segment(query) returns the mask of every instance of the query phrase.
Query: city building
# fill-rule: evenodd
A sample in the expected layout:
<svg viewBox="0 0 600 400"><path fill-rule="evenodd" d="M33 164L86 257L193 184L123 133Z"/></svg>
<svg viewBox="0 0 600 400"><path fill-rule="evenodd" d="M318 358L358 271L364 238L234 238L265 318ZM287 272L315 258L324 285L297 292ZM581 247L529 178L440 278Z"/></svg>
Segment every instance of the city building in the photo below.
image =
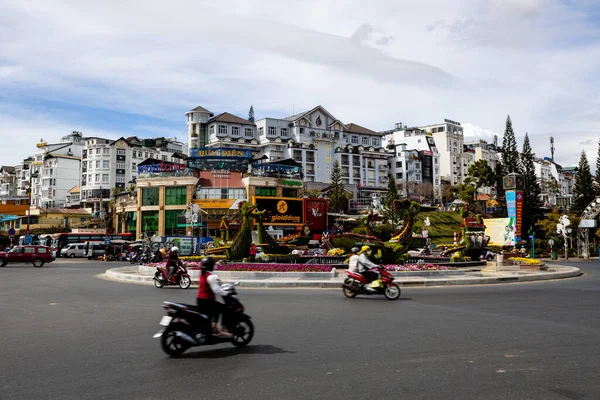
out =
<svg viewBox="0 0 600 400"><path fill-rule="evenodd" d="M570 170L559 165L554 162L548 157L537 159L534 162L536 176L541 189L541 200L545 207L569 208L571 204L573 195L574 177Z"/></svg>
<svg viewBox="0 0 600 400"><path fill-rule="evenodd" d="M258 145L256 125L252 122L229 113L224 112L216 116L211 112L200 106L199 106L185 113L188 131L188 154L191 154L192 149L198 148L211 147L246 148L255 149Z"/></svg>
<svg viewBox="0 0 600 400"><path fill-rule="evenodd" d="M453 185L462 184L465 176L465 169L468 165L470 158L463 158L463 151L464 137L463 128L459 122L445 119L443 123L418 127L432 134L437 148L440 155L440 169L441 179L446 181Z"/></svg>
<svg viewBox="0 0 600 400"><path fill-rule="evenodd" d="M501 153L496 144L491 144L484 140L481 139L476 141L464 143L464 150L465 156L463 156L463 171L465 175L468 173L468 166L474 162L481 160L485 160L494 173L500 162ZM494 196L496 192L494 187L481 187L479 193ZM466 166L466 173L464 170Z"/></svg>
<svg viewBox="0 0 600 400"><path fill-rule="evenodd" d="M384 143L389 152L389 167L390 175L394 177L397 184L401 190L402 196L437 203L441 201L440 155L438 151L432 134L420 128L409 128L397 123L394 130L384 132Z"/></svg>
<svg viewBox="0 0 600 400"><path fill-rule="evenodd" d="M78 208L80 207L81 199L81 191L80 186L76 185L68 191L66 201L65 207L70 208Z"/></svg>
<svg viewBox="0 0 600 400"><path fill-rule="evenodd" d="M150 159L170 163L175 162L179 163L187 159L187 149L186 145L173 139L158 138L150 139L140 139L136 137L122 138L115 140L96 137L87 137L85 141L82 152L81 171L81 181L74 184L80 184L80 201L82 207L92 209L94 213L102 213L106 211L111 198L111 189L120 192L133 183L134 179L138 177L138 166L144 161ZM73 183L68 188L73 188Z"/></svg>
<svg viewBox="0 0 600 400"><path fill-rule="evenodd" d="M37 150L32 157L31 165L32 181L32 205L39 208L64 207L68 190L79 183L79 174L83 143L83 137L81 132L74 131L60 139L60 143L47 143L42 139L36 144Z"/></svg>
<svg viewBox="0 0 600 400"><path fill-rule="evenodd" d="M13 196L17 195L17 178L14 166L2 166L0 169L0 196Z"/></svg>
<svg viewBox="0 0 600 400"><path fill-rule="evenodd" d="M44 229L56 227L62 227L69 228L91 220L92 216L88 210L82 209L56 208L32 208L30 216L26 215L19 217L19 221L15 223L14 227L18 234L24 234L29 220L30 229Z"/></svg>

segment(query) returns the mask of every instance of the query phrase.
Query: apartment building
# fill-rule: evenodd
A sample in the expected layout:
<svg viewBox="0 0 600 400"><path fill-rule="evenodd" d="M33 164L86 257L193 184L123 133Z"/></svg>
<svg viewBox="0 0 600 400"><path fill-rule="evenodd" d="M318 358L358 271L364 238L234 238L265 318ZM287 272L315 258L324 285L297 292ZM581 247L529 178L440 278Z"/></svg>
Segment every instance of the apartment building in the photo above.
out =
<svg viewBox="0 0 600 400"><path fill-rule="evenodd" d="M0 166L0 196L13 196L17 195L17 176L15 171L15 167L11 166Z"/></svg>
<svg viewBox="0 0 600 400"><path fill-rule="evenodd" d="M463 146L464 142L464 135L463 128L460 123L446 118L443 123L423 126L419 128L432 135L440 155L440 167L441 179L446 181L453 185L462 184L465 176L465 166L470 162L470 157L464 158L463 156L464 150Z"/></svg>

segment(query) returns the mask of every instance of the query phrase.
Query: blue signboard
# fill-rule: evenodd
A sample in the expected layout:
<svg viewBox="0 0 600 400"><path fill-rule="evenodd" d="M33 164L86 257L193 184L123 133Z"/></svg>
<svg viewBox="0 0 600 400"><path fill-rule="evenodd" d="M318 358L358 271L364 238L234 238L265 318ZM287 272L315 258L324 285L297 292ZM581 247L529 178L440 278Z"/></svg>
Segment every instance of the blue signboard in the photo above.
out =
<svg viewBox="0 0 600 400"><path fill-rule="evenodd" d="M105 245L109 245L111 242L111 241L110 237L106 237L104 241Z"/></svg>
<svg viewBox="0 0 600 400"><path fill-rule="evenodd" d="M13 235L15 235L16 231L15 233L15 229L11 228L10 228L8 232L8 234L12 236Z"/></svg>
<svg viewBox="0 0 600 400"><path fill-rule="evenodd" d="M508 217L512 217L516 219L516 192L514 191L506 191L506 201Z"/></svg>
<svg viewBox="0 0 600 400"><path fill-rule="evenodd" d="M32 245L33 243L33 237L32 235L28 235L24 237L23 244L26 245Z"/></svg>
<svg viewBox="0 0 600 400"><path fill-rule="evenodd" d="M223 158L246 159L250 159L254 156L252 150L246 149L220 148L192 148L189 155L191 159Z"/></svg>
<svg viewBox="0 0 600 400"><path fill-rule="evenodd" d="M15 215L0 215L0 222L2 222L15 221L19 219L19 217Z"/></svg>

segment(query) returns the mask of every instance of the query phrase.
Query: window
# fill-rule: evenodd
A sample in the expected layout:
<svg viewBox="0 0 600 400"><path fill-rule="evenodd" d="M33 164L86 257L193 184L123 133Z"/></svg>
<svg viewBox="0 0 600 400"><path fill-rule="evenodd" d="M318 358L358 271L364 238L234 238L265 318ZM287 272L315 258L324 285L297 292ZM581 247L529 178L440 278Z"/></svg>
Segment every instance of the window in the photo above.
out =
<svg viewBox="0 0 600 400"><path fill-rule="evenodd" d="M245 137L253 137L253 130L250 128L245 128Z"/></svg>
<svg viewBox="0 0 600 400"><path fill-rule="evenodd" d="M104 148L103 150L103 154L105 155L109 155L110 153L110 149L108 148Z"/></svg>
<svg viewBox="0 0 600 400"><path fill-rule="evenodd" d="M372 146L378 147L380 146L380 142L379 138L372 138Z"/></svg>
<svg viewBox="0 0 600 400"><path fill-rule="evenodd" d="M100 169L101 162L98 160L95 162L95 167L96 169Z"/></svg>
<svg viewBox="0 0 600 400"><path fill-rule="evenodd" d="M43 254L48 253L48 249L43 247L39 247L38 249L38 253L42 253Z"/></svg>
<svg viewBox="0 0 600 400"><path fill-rule="evenodd" d="M100 174L95 174L94 177L94 181L96 182L100 182Z"/></svg>
<svg viewBox="0 0 600 400"><path fill-rule="evenodd" d="M185 235L185 216L182 216L182 210L166 210L165 213L165 233L168 235Z"/></svg>
<svg viewBox="0 0 600 400"><path fill-rule="evenodd" d="M367 137L362 137L362 145L367 146L369 145L369 138Z"/></svg>
<svg viewBox="0 0 600 400"><path fill-rule="evenodd" d="M142 211L142 229L147 235L151 236L158 231L158 211Z"/></svg>
<svg viewBox="0 0 600 400"><path fill-rule="evenodd" d="M24 249L24 253L27 254L31 254L35 253L35 248L31 247L25 247Z"/></svg>
<svg viewBox="0 0 600 400"><path fill-rule="evenodd" d="M165 155L163 155L162 158L163 161L168 161L168 157Z"/></svg>
<svg viewBox="0 0 600 400"><path fill-rule="evenodd" d="M87 168L87 161L82 161L82 167L83 169Z"/></svg>
<svg viewBox="0 0 600 400"><path fill-rule="evenodd" d="M102 174L102 182L104 183L108 183L109 181L109 175L107 174Z"/></svg>
<svg viewBox="0 0 600 400"><path fill-rule="evenodd" d="M133 151L132 154L132 158L136 158L136 156L137 152L135 151Z"/></svg>
<svg viewBox="0 0 600 400"><path fill-rule="evenodd" d="M401 172L396 174L396 179L403 179L403 173Z"/></svg>
<svg viewBox="0 0 600 400"><path fill-rule="evenodd" d="M227 134L227 125L219 125L218 128L218 133L221 134Z"/></svg>
<svg viewBox="0 0 600 400"><path fill-rule="evenodd" d="M165 205L183 205L187 204L187 188L183 186L179 186L175 187L166 187L166 200Z"/></svg>
<svg viewBox="0 0 600 400"><path fill-rule="evenodd" d="M285 197L296 198L298 190L297 189L287 188L282 188L282 196Z"/></svg>
<svg viewBox="0 0 600 400"><path fill-rule="evenodd" d="M214 135L215 131L215 127L216 126L212 125L210 127L210 134L213 135Z"/></svg>
<svg viewBox="0 0 600 400"><path fill-rule="evenodd" d="M274 187L256 187L255 191L255 195L258 196L266 196L275 197L276 195L276 188Z"/></svg>
<svg viewBox="0 0 600 400"><path fill-rule="evenodd" d="M125 169L125 164L123 163L117 163L116 166L117 169Z"/></svg>
<svg viewBox="0 0 600 400"><path fill-rule="evenodd" d="M108 169L109 167L110 162L108 160L104 160L103 163L103 169Z"/></svg>
<svg viewBox="0 0 600 400"><path fill-rule="evenodd" d="M305 128L301 128L303 127L299 128L300 135L301 134L303 134L305 130Z"/></svg>
<svg viewBox="0 0 600 400"><path fill-rule="evenodd" d="M434 164L438 165L436 164L438 164L438 159L436 158L434 158Z"/></svg>
<svg viewBox="0 0 600 400"><path fill-rule="evenodd" d="M281 136L286 137L288 136L288 132L287 128L280 128L280 132Z"/></svg>
<svg viewBox="0 0 600 400"><path fill-rule="evenodd" d="M144 152L144 156L147 160L148 156L148 152Z"/></svg>
<svg viewBox="0 0 600 400"><path fill-rule="evenodd" d="M415 164L415 168L417 169L421 169L421 164L417 162Z"/></svg>
<svg viewBox="0 0 600 400"><path fill-rule="evenodd" d="M142 191L142 206L157 206L159 203L159 188L157 187L152 187L148 188L143 188Z"/></svg>
<svg viewBox="0 0 600 400"><path fill-rule="evenodd" d="M96 148L95 154L98 155L101 153L101 149L100 148Z"/></svg>
<svg viewBox="0 0 600 400"><path fill-rule="evenodd" d="M415 177L416 180L419 181L421 180L421 176L420 174L416 174Z"/></svg>
<svg viewBox="0 0 600 400"><path fill-rule="evenodd" d="M126 154L124 149L117 149L117 155L121 155L124 156Z"/></svg>
<svg viewBox="0 0 600 400"><path fill-rule="evenodd" d="M238 127L232 127L232 135L235 136L239 136L240 134L240 128Z"/></svg>
<svg viewBox="0 0 600 400"><path fill-rule="evenodd" d="M268 127L268 135L272 136L276 135L276 127Z"/></svg>
<svg viewBox="0 0 600 400"><path fill-rule="evenodd" d="M396 168L402 168L402 161L397 161L396 164Z"/></svg>
<svg viewBox="0 0 600 400"><path fill-rule="evenodd" d="M136 171L137 169L137 165L136 163L132 163L132 171Z"/></svg>
<svg viewBox="0 0 600 400"><path fill-rule="evenodd" d="M123 176L117 176L116 178L116 182L119 183L125 183L125 177Z"/></svg>
<svg viewBox="0 0 600 400"><path fill-rule="evenodd" d="M138 154L138 158L142 159L143 157L142 151L139 151Z"/></svg>
<svg viewBox="0 0 600 400"><path fill-rule="evenodd" d="M437 132L444 132L445 128L443 127L438 127Z"/></svg>
<svg viewBox="0 0 600 400"><path fill-rule="evenodd" d="M351 138L351 143L353 144L357 144L359 143L358 136L354 135L352 135Z"/></svg>
<svg viewBox="0 0 600 400"><path fill-rule="evenodd" d="M260 127L259 130L259 135L262 136L264 132L264 131L263 127Z"/></svg>

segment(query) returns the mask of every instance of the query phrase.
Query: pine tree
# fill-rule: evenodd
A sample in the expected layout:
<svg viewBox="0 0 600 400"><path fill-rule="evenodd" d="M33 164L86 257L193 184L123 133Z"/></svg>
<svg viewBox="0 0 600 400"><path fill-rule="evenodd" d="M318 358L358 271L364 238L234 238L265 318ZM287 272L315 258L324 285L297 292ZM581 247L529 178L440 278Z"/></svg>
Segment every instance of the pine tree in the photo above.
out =
<svg viewBox="0 0 600 400"><path fill-rule="evenodd" d="M329 203L329 209L333 212L345 212L346 207L348 199L344 190L344 187L342 179L342 171L339 162L335 160L331 174L330 178L331 182L330 190L328 195Z"/></svg>
<svg viewBox="0 0 600 400"><path fill-rule="evenodd" d="M524 179L524 195L523 218L523 232L527 232L531 226L535 224L539 218L540 212L540 205L541 188L536 175L535 171L534 156L527 133L526 133L523 144L522 151L520 158L520 164Z"/></svg>
<svg viewBox="0 0 600 400"><path fill-rule="evenodd" d="M502 154L503 175L506 175L510 173L521 173L519 154L517 149L517 145L515 135L512 126L512 122L509 114L506 120L506 125L504 134L503 138L502 149Z"/></svg>
<svg viewBox="0 0 600 400"><path fill-rule="evenodd" d="M248 121L253 122L255 122L254 112L253 105L250 106L248 117Z"/></svg>
<svg viewBox="0 0 600 400"><path fill-rule="evenodd" d="M394 202L401 199L395 179L393 176L390 176L387 191L384 199L382 205L382 214L385 219L389 221L394 229L395 229L399 226L401 221L403 218L403 214L399 211L394 209Z"/></svg>
<svg viewBox="0 0 600 400"><path fill-rule="evenodd" d="M593 179L585 151L582 151L575 180L575 183L573 193L573 202L571 206L571 210L578 213L583 211L584 209L595 197L593 186Z"/></svg>

